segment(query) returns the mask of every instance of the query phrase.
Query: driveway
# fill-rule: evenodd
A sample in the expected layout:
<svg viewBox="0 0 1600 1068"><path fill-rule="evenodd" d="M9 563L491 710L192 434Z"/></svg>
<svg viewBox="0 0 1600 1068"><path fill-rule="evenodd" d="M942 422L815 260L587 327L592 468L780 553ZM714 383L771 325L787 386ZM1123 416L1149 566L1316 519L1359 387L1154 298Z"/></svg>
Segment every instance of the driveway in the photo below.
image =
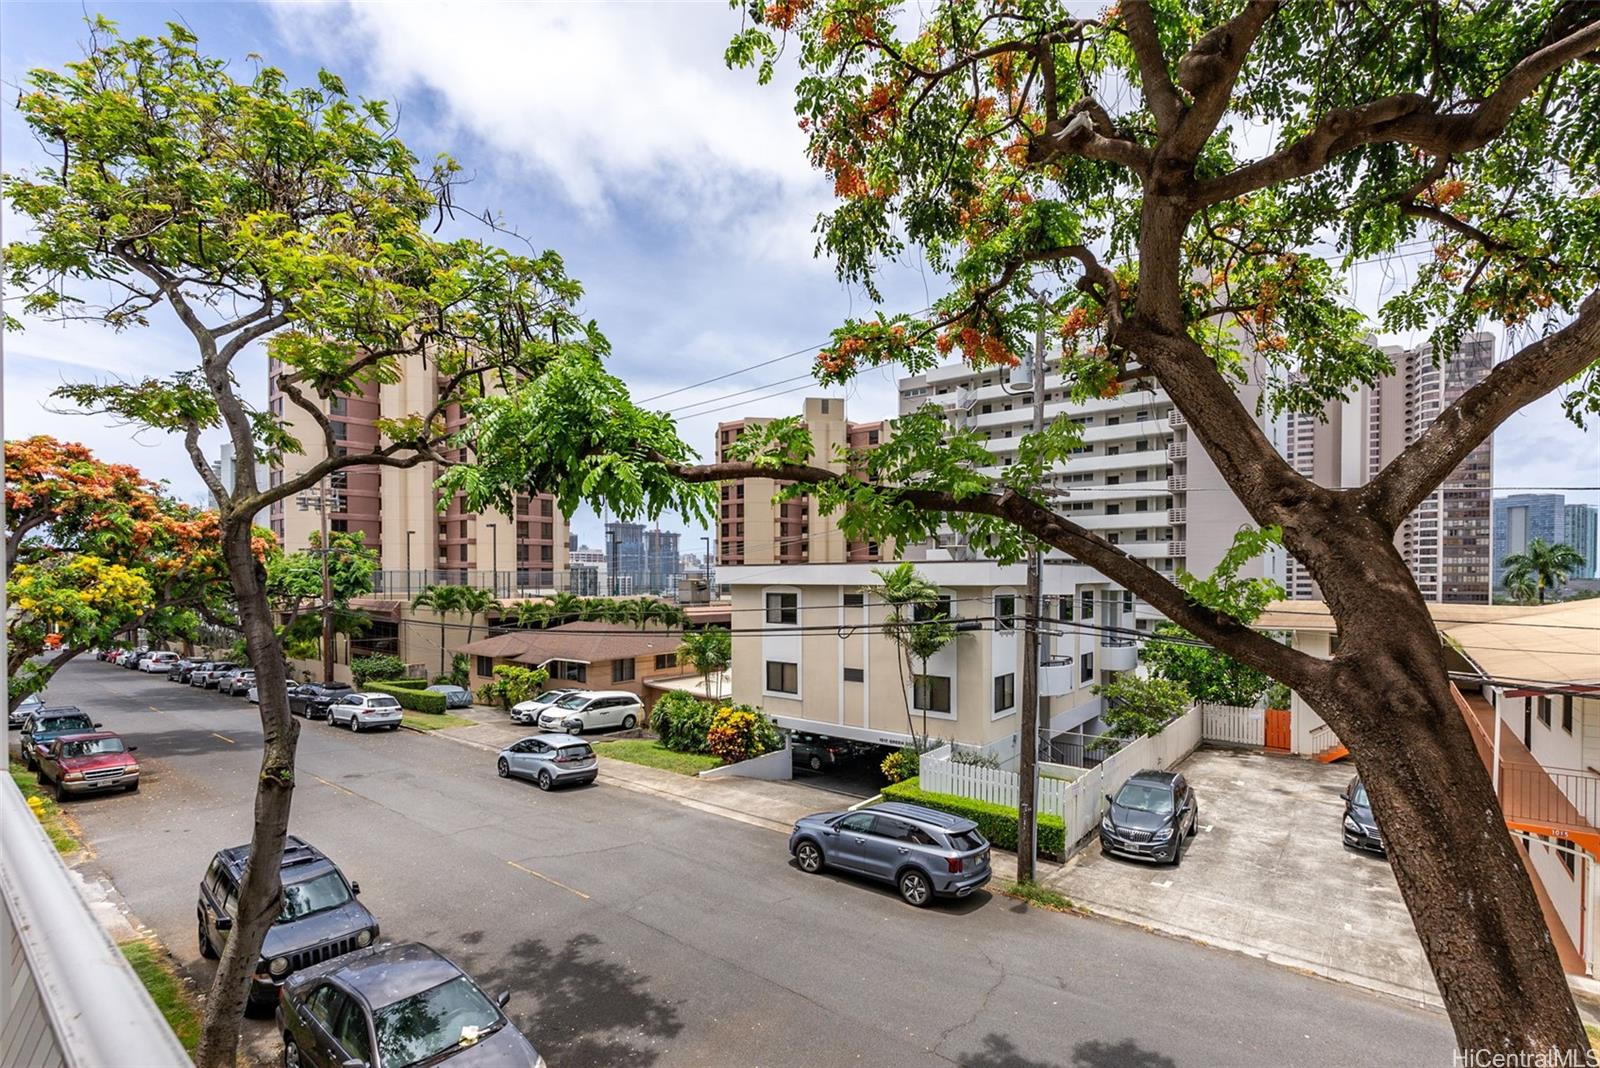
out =
<svg viewBox="0 0 1600 1068"><path fill-rule="evenodd" d="M1342 791L1354 772L1353 766L1225 749L1201 749L1180 766L1200 801L1200 829L1176 868L1106 857L1094 843L1048 881L1065 895L1095 912L1437 1005L1438 992L1387 860L1345 848L1341 842Z"/></svg>

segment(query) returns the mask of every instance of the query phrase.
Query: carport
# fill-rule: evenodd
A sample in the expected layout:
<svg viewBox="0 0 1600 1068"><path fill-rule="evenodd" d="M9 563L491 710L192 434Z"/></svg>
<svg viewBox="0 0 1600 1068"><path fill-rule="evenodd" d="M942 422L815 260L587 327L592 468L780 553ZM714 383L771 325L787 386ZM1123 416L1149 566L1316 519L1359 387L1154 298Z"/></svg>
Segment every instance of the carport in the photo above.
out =
<svg viewBox="0 0 1600 1068"><path fill-rule="evenodd" d="M1177 769L1190 780L1200 804L1200 828L1176 868L1106 857L1095 842L1047 880L1051 886L1091 911L1417 1000L1438 1001L1437 988L1387 860L1345 848L1341 841L1342 792L1354 773L1352 766L1234 750L1199 749Z"/></svg>
<svg viewBox="0 0 1600 1068"><path fill-rule="evenodd" d="M807 747L796 748L793 782L819 790L861 798L869 798L879 793L884 783L879 767L885 754L906 743L901 736L874 731L779 716L774 719L778 726L790 732L792 740L809 739L818 748L836 744L839 748L855 750L854 755L835 765L806 760Z"/></svg>

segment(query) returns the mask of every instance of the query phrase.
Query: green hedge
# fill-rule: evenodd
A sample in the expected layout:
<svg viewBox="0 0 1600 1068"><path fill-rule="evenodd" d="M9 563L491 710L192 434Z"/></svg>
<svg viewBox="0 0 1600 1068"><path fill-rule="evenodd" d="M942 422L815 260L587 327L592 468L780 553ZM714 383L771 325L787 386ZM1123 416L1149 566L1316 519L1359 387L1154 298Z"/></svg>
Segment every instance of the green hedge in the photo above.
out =
<svg viewBox="0 0 1600 1068"><path fill-rule="evenodd" d="M885 799L922 805L974 820L983 834L994 846L1013 851L1017 850L1018 832L1018 816L1016 810L1003 806L953 795L927 792L920 788L919 777L883 787L882 794ZM1064 855L1064 824L1060 817L1049 814L1040 814L1037 834L1039 852L1057 856Z"/></svg>
<svg viewBox="0 0 1600 1068"><path fill-rule="evenodd" d="M425 689L430 683L426 678L395 678L386 680L378 680L389 686L416 690Z"/></svg>
<svg viewBox="0 0 1600 1068"><path fill-rule="evenodd" d="M390 695L395 697L404 709L418 712L440 714L446 712L446 699L444 694L419 689L391 681L389 682L368 682L363 691Z"/></svg>

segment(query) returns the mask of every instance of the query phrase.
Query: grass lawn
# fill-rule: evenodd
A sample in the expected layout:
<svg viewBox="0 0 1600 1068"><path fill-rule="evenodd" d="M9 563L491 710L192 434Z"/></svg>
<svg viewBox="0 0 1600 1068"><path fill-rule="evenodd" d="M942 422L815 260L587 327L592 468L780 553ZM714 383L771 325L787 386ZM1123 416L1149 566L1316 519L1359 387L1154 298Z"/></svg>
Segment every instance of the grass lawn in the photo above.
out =
<svg viewBox="0 0 1600 1068"><path fill-rule="evenodd" d="M1000 886L1000 893L1040 908L1064 912L1074 912L1079 911L1070 900L1055 890L1033 883L1005 883Z"/></svg>
<svg viewBox="0 0 1600 1068"><path fill-rule="evenodd" d="M162 954L152 943L142 940L131 940L120 944L120 948L169 1025L187 1051L193 1052L199 1039L201 1018L194 995L172 969Z"/></svg>
<svg viewBox="0 0 1600 1068"><path fill-rule="evenodd" d="M691 776L703 770L720 766L722 762L719 758L708 754L680 753L666 748L658 740L638 739L621 740L591 743L596 753L602 756Z"/></svg>
<svg viewBox="0 0 1600 1068"><path fill-rule="evenodd" d="M475 725L473 720L445 713L434 714L421 712L405 711L403 715L403 724L414 729L427 731Z"/></svg>
<svg viewBox="0 0 1600 1068"><path fill-rule="evenodd" d="M47 790L39 785L34 774L26 769L25 765L13 759L9 763L11 777L58 851L63 854L73 853L81 847L75 827L52 798Z"/></svg>

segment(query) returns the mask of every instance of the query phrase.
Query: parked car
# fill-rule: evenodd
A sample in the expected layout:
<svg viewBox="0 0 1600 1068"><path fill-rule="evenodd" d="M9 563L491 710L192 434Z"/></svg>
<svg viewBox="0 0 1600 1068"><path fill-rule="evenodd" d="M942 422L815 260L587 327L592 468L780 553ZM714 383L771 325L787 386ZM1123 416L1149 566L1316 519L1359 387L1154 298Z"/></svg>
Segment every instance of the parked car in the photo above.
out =
<svg viewBox="0 0 1600 1068"><path fill-rule="evenodd" d="M816 771L836 769L854 761L862 752L861 747L847 740L794 731L788 738L793 767Z"/></svg>
<svg viewBox="0 0 1600 1068"><path fill-rule="evenodd" d="M241 665L227 661L214 663L208 670L197 670L191 675L190 686L199 686L206 689L215 689L222 677L232 671L239 669Z"/></svg>
<svg viewBox="0 0 1600 1068"><path fill-rule="evenodd" d="M186 658L179 658L168 665L165 676L168 681L179 681L184 671L192 667L194 662Z"/></svg>
<svg viewBox="0 0 1600 1068"><path fill-rule="evenodd" d="M48 742L61 735L97 730L102 725L91 721L90 717L79 709L70 705L52 708L44 708L32 713L22 726L19 746L21 757L28 770L38 771L38 751Z"/></svg>
<svg viewBox="0 0 1600 1068"><path fill-rule="evenodd" d="M242 696L253 682L256 673L251 669L236 669L221 676L218 681L217 686L219 693L230 696Z"/></svg>
<svg viewBox="0 0 1600 1068"><path fill-rule="evenodd" d="M201 670L209 670L216 662L208 661L184 661L176 681L186 684L192 683L194 673Z"/></svg>
<svg viewBox="0 0 1600 1068"><path fill-rule="evenodd" d="M352 732L383 727L396 731L402 723L403 710L398 700L391 695L372 693L349 693L331 703L328 708L328 715L331 726L348 726Z"/></svg>
<svg viewBox="0 0 1600 1068"><path fill-rule="evenodd" d="M249 702L255 704L259 704L259 689L257 681L252 679L246 693L246 697ZM286 697L291 698L298 688L297 684L291 682L286 682Z"/></svg>
<svg viewBox="0 0 1600 1068"><path fill-rule="evenodd" d="M277 1000L279 987L298 970L371 945L379 936L379 923L357 899L361 888L319 849L290 834L286 839L281 868L282 900L279 916L264 936L260 959L253 971L247 1008L263 1009ZM203 957L216 958L236 919L238 895L251 849L247 844L219 851L213 859L200 886L197 904L198 948Z"/></svg>
<svg viewBox="0 0 1600 1068"><path fill-rule="evenodd" d="M18 704L17 708L10 710L8 714L8 729L20 729L26 721L28 716L44 707L43 699L37 693L26 697Z"/></svg>
<svg viewBox="0 0 1600 1068"><path fill-rule="evenodd" d="M328 718L330 705L335 701L354 691L349 684L336 682L306 683L291 690L289 700L291 714L298 714L310 719L321 719Z"/></svg>
<svg viewBox="0 0 1600 1068"><path fill-rule="evenodd" d="M52 785L56 801L62 801L71 795L118 789L133 793L139 789L140 764L131 754L137 750L137 746L127 746L122 738L114 732L97 731L61 735L50 740L38 751L37 762L40 785Z"/></svg>
<svg viewBox="0 0 1600 1068"><path fill-rule="evenodd" d="M523 739L502 750L497 758L497 772L501 778L514 777L532 779L543 790L549 790L556 785L592 783L597 777L598 765L592 748L579 738L564 734L544 734Z"/></svg>
<svg viewBox="0 0 1600 1068"><path fill-rule="evenodd" d="M544 692L528 700L512 706L510 716L513 722L523 725L537 726L539 716L561 699L571 694L581 692L568 689L557 689Z"/></svg>
<svg viewBox="0 0 1600 1068"><path fill-rule="evenodd" d="M1129 778L1114 797L1107 795L1109 806L1101 821L1099 835L1103 851L1110 854L1177 865L1181 862L1182 842L1196 833L1199 807L1194 792L1182 775L1171 771L1141 770Z"/></svg>
<svg viewBox="0 0 1600 1068"><path fill-rule="evenodd" d="M1368 795L1360 777L1356 776L1350 782L1342 795L1345 803L1342 821L1343 842L1347 846L1381 854L1386 852L1385 840L1377 824Z"/></svg>
<svg viewBox="0 0 1600 1068"><path fill-rule="evenodd" d="M471 691L463 687L447 684L433 684L426 687L427 691L441 694L445 697L447 709L472 708L473 701Z"/></svg>
<svg viewBox="0 0 1600 1068"><path fill-rule="evenodd" d="M827 866L895 884L903 900L916 907L926 907L937 896L965 897L991 880L990 846L973 821L923 806L895 801L856 811L818 813L797 820L789 841L789 851L802 871L815 874Z"/></svg>
<svg viewBox="0 0 1600 1068"><path fill-rule="evenodd" d="M134 670L138 668L142 660L153 651L147 648L140 648L124 655L119 660L119 665L130 670Z"/></svg>
<svg viewBox="0 0 1600 1068"><path fill-rule="evenodd" d="M138 664L138 670L144 673L155 674L164 674L172 664L179 659L175 652L162 650L153 652L144 657Z"/></svg>
<svg viewBox="0 0 1600 1068"><path fill-rule="evenodd" d="M538 725L541 729L563 731L575 735L583 731L606 727L633 728L643 716L643 709L638 696L624 691L576 691L560 699L539 714Z"/></svg>
<svg viewBox="0 0 1600 1068"><path fill-rule="evenodd" d="M510 999L507 991L492 999L453 962L423 943L401 943L371 947L296 973L283 985L276 1016L287 1065L379 1065L384 1066L447 1065L451 1068L545 1068L544 1060L501 1011Z"/></svg>

